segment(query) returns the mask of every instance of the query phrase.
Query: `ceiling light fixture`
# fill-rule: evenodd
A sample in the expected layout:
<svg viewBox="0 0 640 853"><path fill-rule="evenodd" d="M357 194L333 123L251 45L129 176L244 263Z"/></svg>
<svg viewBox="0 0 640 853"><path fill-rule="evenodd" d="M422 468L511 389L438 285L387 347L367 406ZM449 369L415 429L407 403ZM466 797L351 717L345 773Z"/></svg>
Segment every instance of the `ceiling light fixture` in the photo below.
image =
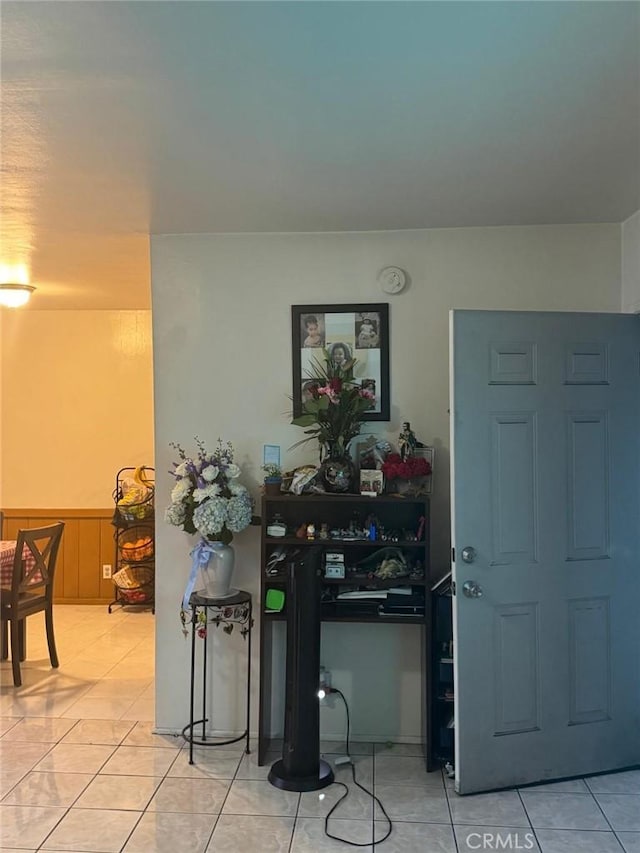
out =
<svg viewBox="0 0 640 853"><path fill-rule="evenodd" d="M32 293L36 288L30 285L18 283L0 283L0 305L13 308L25 305L29 300Z"/></svg>

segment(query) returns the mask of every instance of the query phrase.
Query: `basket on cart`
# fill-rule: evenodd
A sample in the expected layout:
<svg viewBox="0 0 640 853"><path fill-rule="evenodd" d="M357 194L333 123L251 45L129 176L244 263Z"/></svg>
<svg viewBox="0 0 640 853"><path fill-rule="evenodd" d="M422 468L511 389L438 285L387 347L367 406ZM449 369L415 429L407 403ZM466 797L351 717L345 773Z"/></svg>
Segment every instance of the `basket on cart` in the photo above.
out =
<svg viewBox="0 0 640 853"><path fill-rule="evenodd" d="M107 606L110 614L114 606L138 605L149 608L154 612L155 586L154 579L154 524L155 468L142 465L121 467L117 472L113 498L115 506L113 518L115 554L113 580L116 598Z"/></svg>
<svg viewBox="0 0 640 853"><path fill-rule="evenodd" d="M155 484L153 476L153 469L143 466L133 469L122 469L118 474L116 489L113 495L116 506L113 523L117 526L125 526L129 524L154 518L154 506ZM125 471L132 471L131 476L122 476Z"/></svg>
<svg viewBox="0 0 640 853"><path fill-rule="evenodd" d="M118 598L127 604L134 604L152 600L154 596L154 569L149 566L124 565L113 577L112 579L118 590Z"/></svg>
<svg viewBox="0 0 640 853"><path fill-rule="evenodd" d="M135 525L119 532L117 540L118 553L121 563L135 563L145 561L153 560L154 554L154 550L153 529L147 525Z"/></svg>
<svg viewBox="0 0 640 853"><path fill-rule="evenodd" d="M117 509L120 515L128 522L134 522L151 518L154 514L154 490L147 490L146 497L139 501L127 503L118 502Z"/></svg>

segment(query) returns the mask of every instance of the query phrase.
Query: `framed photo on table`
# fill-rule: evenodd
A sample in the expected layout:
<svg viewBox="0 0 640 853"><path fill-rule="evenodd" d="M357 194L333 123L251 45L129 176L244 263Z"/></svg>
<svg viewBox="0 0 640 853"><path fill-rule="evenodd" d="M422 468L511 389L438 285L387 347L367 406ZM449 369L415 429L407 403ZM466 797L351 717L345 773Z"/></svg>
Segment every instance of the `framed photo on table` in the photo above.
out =
<svg viewBox="0 0 640 853"><path fill-rule="evenodd" d="M359 304L307 305L292 305L293 411L294 418L301 415L304 401L311 392L310 377L316 373L318 362L324 369L324 349L337 366L354 358L353 379L374 394L373 408L362 416L363 421L388 421L390 416L389 371L389 303Z"/></svg>
<svg viewBox="0 0 640 853"><path fill-rule="evenodd" d="M382 471L362 469L360 472L360 492L362 495L373 496L381 495L384 490L384 477Z"/></svg>

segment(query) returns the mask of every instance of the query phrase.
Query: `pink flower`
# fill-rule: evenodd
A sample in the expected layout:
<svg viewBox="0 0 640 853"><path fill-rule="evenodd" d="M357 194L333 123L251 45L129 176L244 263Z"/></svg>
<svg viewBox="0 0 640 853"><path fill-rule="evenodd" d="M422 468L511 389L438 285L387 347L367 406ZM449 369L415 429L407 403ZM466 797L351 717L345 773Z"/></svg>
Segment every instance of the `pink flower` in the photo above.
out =
<svg viewBox="0 0 640 853"><path fill-rule="evenodd" d="M328 397L330 402L334 404L338 402L340 398L338 393L329 385L318 387L318 394L324 395Z"/></svg>

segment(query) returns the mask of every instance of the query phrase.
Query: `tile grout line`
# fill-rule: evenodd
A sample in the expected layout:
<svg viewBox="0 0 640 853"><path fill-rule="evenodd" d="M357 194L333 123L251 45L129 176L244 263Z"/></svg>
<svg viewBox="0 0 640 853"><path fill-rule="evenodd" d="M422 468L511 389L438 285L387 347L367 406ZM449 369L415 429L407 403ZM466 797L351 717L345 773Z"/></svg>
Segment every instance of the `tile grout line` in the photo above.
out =
<svg viewBox="0 0 640 853"><path fill-rule="evenodd" d="M36 772L35 769L36 764L38 764L54 749L58 742L52 742L49 746L49 748L36 762L33 766L29 767L13 786L2 796L0 803L3 803L5 799L19 784L25 780L29 773ZM21 718L18 722L22 720L28 718Z"/></svg>
<svg viewBox="0 0 640 853"><path fill-rule="evenodd" d="M445 795L445 799L447 806L452 834L453 836L456 853L459 853L459 847L452 814L451 805L449 799L449 793L444 772L445 772L443 767L441 767L441 772L442 780L444 788Z"/></svg>
<svg viewBox="0 0 640 853"><path fill-rule="evenodd" d="M298 822L301 803L301 793L299 796L293 823L288 849L288 853L291 853L293 846L294 839ZM282 749L281 751L280 751L282 756Z"/></svg>
<svg viewBox="0 0 640 853"><path fill-rule="evenodd" d="M585 782L591 795L604 818L611 831L613 832L617 842L620 844L619 840L615 834L615 830L594 793L591 789L586 779Z"/></svg>
<svg viewBox="0 0 640 853"><path fill-rule="evenodd" d="M144 815L147 814L148 808L151 802L155 797L163 782L168 778L168 774L180 755L181 748L176 751L174 759L170 762L164 774L161 778L159 783L150 797L131 830L127 836L120 850L120 851L124 851L129 841L141 822ZM124 741L140 721L136 721L123 740ZM151 749L157 749L157 747L148 747ZM119 745L122 746L123 742ZM107 775L111 774L103 774Z"/></svg>
<svg viewBox="0 0 640 853"><path fill-rule="evenodd" d="M42 850L48 839L70 812L73 804L70 806L65 807L64 813L60 817L60 818L42 840L40 844L37 848L37 850ZM62 742L62 738L53 745L58 746ZM91 783L97 774L96 772L88 784L92 784ZM70 732L80 721L78 720L75 725L71 727Z"/></svg>
<svg viewBox="0 0 640 853"><path fill-rule="evenodd" d="M216 817L212 831L206 846L205 851L211 843L214 833L223 811L225 805L231 791L232 786L237 779L237 775L244 758L247 754L246 749L246 743L245 748L239 759L236 769L227 789L226 793L221 804L220 809ZM185 743L188 747L189 742L185 738Z"/></svg>
<svg viewBox="0 0 640 853"><path fill-rule="evenodd" d="M541 852L543 849L541 843L541 841L538 836L536 828L534 827L530 816L527 809L521 793L520 789L516 789L518 794L519 799L521 803L537 845Z"/></svg>
<svg viewBox="0 0 640 853"><path fill-rule="evenodd" d="M621 849L619 853L626 853L627 848L624 845L623 841L620 839L619 834L621 832L634 832L634 831L622 830L614 831L614 835Z"/></svg>
<svg viewBox="0 0 640 853"><path fill-rule="evenodd" d="M229 783L226 793L221 804L219 812L215 816L214 824L204 849L206 851L211 843L215 830L222 815L224 806L231 791L231 788L235 781L243 781L236 778L241 765L246 756L250 755L259 754L257 749L250 753L246 753L246 746L240 757L232 778ZM180 751L188 749L189 741L184 738L184 745ZM229 780L218 779L217 781L227 781ZM205 749L208 747L201 747ZM215 745L212 747L215 749Z"/></svg>

